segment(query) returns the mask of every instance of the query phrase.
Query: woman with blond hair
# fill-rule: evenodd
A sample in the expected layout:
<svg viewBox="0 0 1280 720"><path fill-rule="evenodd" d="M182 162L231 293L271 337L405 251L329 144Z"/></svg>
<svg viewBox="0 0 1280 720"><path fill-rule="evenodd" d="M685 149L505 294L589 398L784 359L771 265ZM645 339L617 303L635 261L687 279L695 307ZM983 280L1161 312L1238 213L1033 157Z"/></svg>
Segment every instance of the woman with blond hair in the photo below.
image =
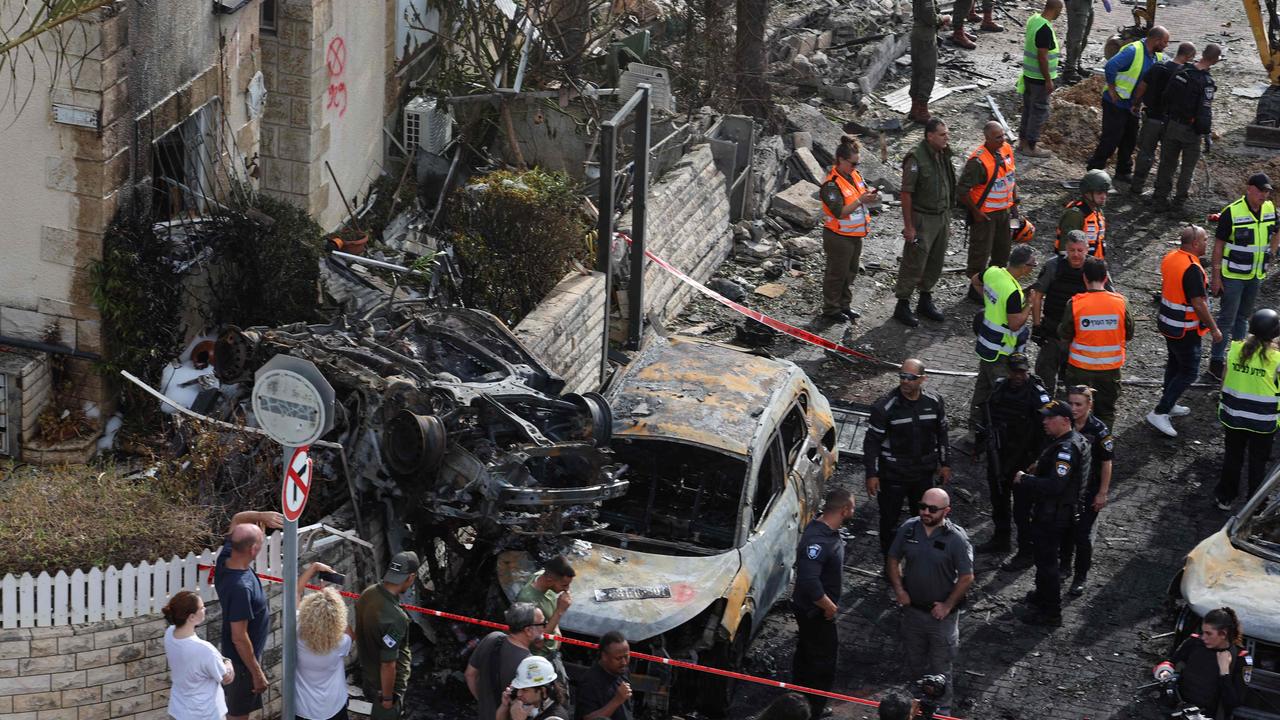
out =
<svg viewBox="0 0 1280 720"><path fill-rule="evenodd" d="M230 683L234 678L231 662L210 643L196 635L196 628L205 620L205 608L202 599L195 592L183 590L174 594L161 611L169 624L164 634L164 648L170 670L171 684L167 713L176 720L222 720L226 715L227 707L222 686Z"/></svg>
<svg viewBox="0 0 1280 720"><path fill-rule="evenodd" d="M300 720L343 720L347 718L347 703L348 699L345 671L345 659L350 651L354 635L349 623L346 603L334 587L326 587L319 592L302 597L306 586L317 572L333 572L329 566L317 562L310 564L299 579L298 586L299 600L298 613L295 715Z"/></svg>

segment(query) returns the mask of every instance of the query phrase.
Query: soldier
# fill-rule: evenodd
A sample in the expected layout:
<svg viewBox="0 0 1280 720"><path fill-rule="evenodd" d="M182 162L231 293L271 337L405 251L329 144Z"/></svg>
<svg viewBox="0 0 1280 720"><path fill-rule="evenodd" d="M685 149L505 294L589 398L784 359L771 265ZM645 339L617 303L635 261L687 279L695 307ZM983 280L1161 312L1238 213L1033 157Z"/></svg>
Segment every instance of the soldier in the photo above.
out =
<svg viewBox="0 0 1280 720"><path fill-rule="evenodd" d="M920 291L916 311L927 319L940 323L945 318L933 302L932 291L941 276L949 238L950 212L955 203L956 176L947 126L940 118L930 118L926 124L925 138L906 155L903 164L901 200L904 225L904 246L895 291L897 302L893 316L905 325L914 327L919 324L909 305L913 291Z"/></svg>
<svg viewBox="0 0 1280 720"><path fill-rule="evenodd" d="M1121 389L1121 372L1126 356L1126 343L1133 338L1134 324L1124 296L1106 289L1107 269L1105 261L1090 256L1085 262L1083 273L1087 287L1086 292L1076 295L1067 303L1058 327L1058 336L1069 346L1065 381L1072 385L1087 385L1096 389L1093 399L1095 415L1110 427L1114 422L1115 408Z"/></svg>
<svg viewBox="0 0 1280 720"><path fill-rule="evenodd" d="M1091 460L1089 445L1086 439L1073 429L1073 419L1070 405L1060 401L1052 401L1041 410L1045 432L1052 440L1039 455L1034 473L1019 471L1014 474L1014 483L1025 488L1032 498L1032 532L1034 536L1036 576L1035 589L1028 594L1027 600L1034 608L1033 613L1021 617L1026 623L1055 626L1061 626L1061 594L1059 568L1062 541L1073 527L1077 498L1086 479Z"/></svg>
<svg viewBox="0 0 1280 720"><path fill-rule="evenodd" d="M363 671L362 688L372 704L372 719L393 719L402 716L404 711L403 701L411 669L411 654L408 645L409 620L398 599L416 582L419 560L415 552L403 551L393 555L380 583L367 587L355 604L355 639Z"/></svg>
<svg viewBox="0 0 1280 720"><path fill-rule="evenodd" d="M1094 20L1094 0L1068 0L1066 4L1067 22L1067 35L1064 51L1065 59L1061 82L1066 85L1073 85L1090 75L1082 65L1082 58Z"/></svg>
<svg viewBox="0 0 1280 720"><path fill-rule="evenodd" d="M1142 80L1136 92L1144 114L1137 142L1137 153L1133 175L1129 190L1131 196L1137 197L1143 195L1143 186L1154 162L1156 149L1163 136L1167 120L1167 110L1163 97L1169 79L1194 58L1196 49L1192 43L1184 42L1179 45L1174 58L1152 66Z"/></svg>
<svg viewBox="0 0 1280 720"><path fill-rule="evenodd" d="M937 29L950 24L951 16L939 14L936 0L912 0L913 22L910 38L911 70L912 74L909 92L912 104L908 117L911 121L926 125L930 120L928 104L935 82L937 70Z"/></svg>
<svg viewBox="0 0 1280 720"><path fill-rule="evenodd" d="M984 144L979 146L971 153L962 170L959 180L959 198L969 211L969 248L966 274L970 277L984 271L988 265L1003 266L1007 261L1011 245L1010 216L1017 202L1014 151L1006 141L1003 127L999 122L989 121L984 128ZM971 285L968 299L981 303L981 297Z"/></svg>
<svg viewBox="0 0 1280 720"><path fill-rule="evenodd" d="M1074 229L1084 232L1089 245L1088 254L1100 258L1105 258L1106 221L1102 211L1106 204L1108 193L1112 185L1110 176L1103 170L1089 170L1080 182L1080 197L1067 203L1058 223L1055 251L1061 254L1065 252L1062 242L1065 235Z"/></svg>
<svg viewBox="0 0 1280 720"><path fill-rule="evenodd" d="M1185 66L1167 82L1162 98L1168 117L1161 149L1160 162L1153 191L1156 208L1162 210L1180 210L1188 199L1191 180L1200 157L1202 142L1206 149L1211 144L1212 124L1212 107L1216 91L1216 86L1209 69L1219 61L1222 51L1219 45L1210 42L1205 48L1200 59L1196 63ZM1175 169L1179 171L1175 191L1173 178ZM1170 201L1169 194L1172 189L1175 193Z"/></svg>
<svg viewBox="0 0 1280 720"><path fill-rule="evenodd" d="M1086 235L1080 229L1067 232L1064 255L1056 255L1046 262L1036 282L1030 287L1032 328L1031 339L1040 346L1035 365L1035 373L1043 382L1050 395L1055 394L1059 375L1066 356L1067 344L1058 336L1058 326L1069 298L1086 290L1083 272L1088 246Z"/></svg>

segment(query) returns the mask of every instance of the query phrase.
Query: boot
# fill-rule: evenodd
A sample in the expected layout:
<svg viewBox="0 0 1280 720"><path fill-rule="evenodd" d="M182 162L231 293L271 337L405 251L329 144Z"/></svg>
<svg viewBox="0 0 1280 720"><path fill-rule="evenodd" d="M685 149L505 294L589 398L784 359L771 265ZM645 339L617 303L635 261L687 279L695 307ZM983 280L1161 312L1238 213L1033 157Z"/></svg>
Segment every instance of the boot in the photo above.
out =
<svg viewBox="0 0 1280 720"><path fill-rule="evenodd" d="M916 313L931 321L938 322L943 322L946 318L933 302L931 293L926 293L922 292L920 294L916 309Z"/></svg>
<svg viewBox="0 0 1280 720"><path fill-rule="evenodd" d="M927 101L918 101L913 99L911 109L908 114L908 119L921 124L927 123L930 117Z"/></svg>
<svg viewBox="0 0 1280 720"><path fill-rule="evenodd" d="M991 539L974 547L975 554L985 554L1006 553L1011 549L1010 534L997 532Z"/></svg>
<svg viewBox="0 0 1280 720"><path fill-rule="evenodd" d="M955 29L951 37L952 43L957 47L970 50L977 48L969 35L963 30L964 20L955 22Z"/></svg>
<svg viewBox="0 0 1280 720"><path fill-rule="evenodd" d="M976 7L971 7L971 8L968 14L964 19L965 22L970 23L976 23L980 22L982 18L977 13Z"/></svg>
<svg viewBox="0 0 1280 720"><path fill-rule="evenodd" d="M916 327L920 324L915 315L911 311L909 298L899 298L893 314L894 319L909 327Z"/></svg>
<svg viewBox="0 0 1280 720"><path fill-rule="evenodd" d="M996 22L993 17L993 9L985 9L979 29L985 32L1000 32L1005 30L1005 27Z"/></svg>

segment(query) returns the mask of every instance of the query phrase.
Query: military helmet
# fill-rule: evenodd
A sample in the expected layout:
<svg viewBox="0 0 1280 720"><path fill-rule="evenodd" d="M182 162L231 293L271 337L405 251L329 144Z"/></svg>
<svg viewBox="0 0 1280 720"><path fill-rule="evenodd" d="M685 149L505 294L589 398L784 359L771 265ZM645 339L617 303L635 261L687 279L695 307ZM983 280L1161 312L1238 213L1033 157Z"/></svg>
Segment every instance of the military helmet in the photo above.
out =
<svg viewBox="0 0 1280 720"><path fill-rule="evenodd" d="M1103 170L1097 169L1087 171L1080 183L1080 190L1083 192L1105 192L1110 190L1112 186L1112 182L1110 176Z"/></svg>
<svg viewBox="0 0 1280 720"><path fill-rule="evenodd" d="M1249 321L1248 332L1264 341L1268 341L1280 336L1280 315L1275 310L1268 308L1263 308L1254 312Z"/></svg>

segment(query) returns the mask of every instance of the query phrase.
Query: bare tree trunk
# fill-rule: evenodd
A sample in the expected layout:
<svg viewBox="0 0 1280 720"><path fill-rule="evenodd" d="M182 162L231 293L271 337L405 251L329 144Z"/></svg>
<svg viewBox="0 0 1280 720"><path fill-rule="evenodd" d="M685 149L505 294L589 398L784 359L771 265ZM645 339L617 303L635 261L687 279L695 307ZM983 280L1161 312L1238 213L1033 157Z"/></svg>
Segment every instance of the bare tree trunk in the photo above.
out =
<svg viewBox="0 0 1280 720"><path fill-rule="evenodd" d="M738 100L743 112L764 119L768 117L771 102L769 86L766 77L768 63L764 37L769 10L769 0L736 0L737 27L735 49L735 65L737 69L736 87Z"/></svg>

